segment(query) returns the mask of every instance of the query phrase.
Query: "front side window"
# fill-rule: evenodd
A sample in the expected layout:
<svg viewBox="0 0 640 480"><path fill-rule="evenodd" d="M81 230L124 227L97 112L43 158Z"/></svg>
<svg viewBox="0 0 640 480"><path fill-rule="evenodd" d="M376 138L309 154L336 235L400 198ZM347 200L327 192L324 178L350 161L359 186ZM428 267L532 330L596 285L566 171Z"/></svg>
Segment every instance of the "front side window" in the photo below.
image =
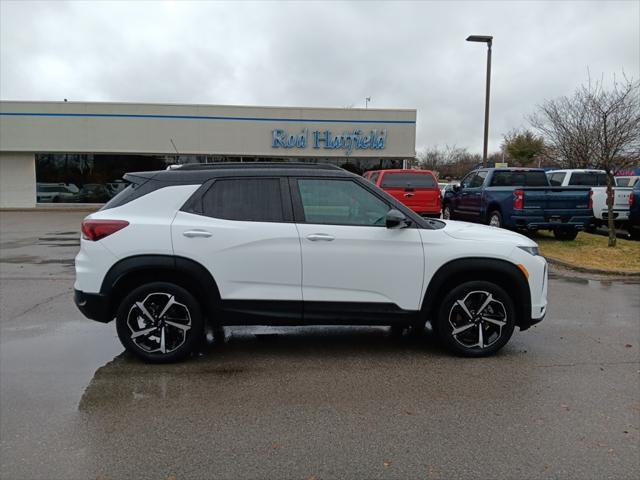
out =
<svg viewBox="0 0 640 480"><path fill-rule="evenodd" d="M561 173L553 173L549 178L549 182L551 186L562 186L562 183L565 177L566 173L565 173L559 172Z"/></svg>
<svg viewBox="0 0 640 480"><path fill-rule="evenodd" d="M371 174L369 178L369 179L372 183L376 184L376 183L378 179L380 174L379 172L374 172L376 173Z"/></svg>
<svg viewBox="0 0 640 480"><path fill-rule="evenodd" d="M306 223L341 225L376 226L385 226L386 215L390 208L386 203L352 180L322 179L298 179L298 185Z"/></svg>
<svg viewBox="0 0 640 480"><path fill-rule="evenodd" d="M478 188L482 186L486 177L488 173L487 171L479 171L475 177L473 179L470 185L470 188Z"/></svg>
<svg viewBox="0 0 640 480"><path fill-rule="evenodd" d="M242 178L240 179L217 179L202 198L202 210L204 215L227 220L265 222L283 222L284 218L280 182L277 178Z"/></svg>
<svg viewBox="0 0 640 480"><path fill-rule="evenodd" d="M476 177L477 173L473 172L469 174L461 181L461 187L464 188L469 188L473 180Z"/></svg>

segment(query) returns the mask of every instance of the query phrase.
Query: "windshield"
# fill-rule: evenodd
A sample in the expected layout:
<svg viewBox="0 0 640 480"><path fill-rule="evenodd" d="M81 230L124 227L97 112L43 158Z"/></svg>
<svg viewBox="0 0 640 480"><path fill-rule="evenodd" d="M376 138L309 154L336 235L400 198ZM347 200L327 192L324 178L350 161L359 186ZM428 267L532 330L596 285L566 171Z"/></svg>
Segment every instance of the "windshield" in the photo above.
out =
<svg viewBox="0 0 640 480"><path fill-rule="evenodd" d="M530 186L534 187L543 186L549 186L547 178L544 172L540 170L530 171L523 170L521 171L495 171L491 180L490 186Z"/></svg>
<svg viewBox="0 0 640 480"><path fill-rule="evenodd" d="M381 186L383 188L432 188L436 187L436 183L434 177L428 173L386 173L383 178Z"/></svg>

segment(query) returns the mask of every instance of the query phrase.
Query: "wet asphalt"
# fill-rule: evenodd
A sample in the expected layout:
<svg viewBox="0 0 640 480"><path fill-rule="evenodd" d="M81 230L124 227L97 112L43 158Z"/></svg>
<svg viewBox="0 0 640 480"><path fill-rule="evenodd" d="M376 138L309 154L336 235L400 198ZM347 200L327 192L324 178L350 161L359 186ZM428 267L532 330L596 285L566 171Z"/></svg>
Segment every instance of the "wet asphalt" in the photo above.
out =
<svg viewBox="0 0 640 480"><path fill-rule="evenodd" d="M195 358L181 364L158 366L143 364L123 353L113 326L85 320L72 303L73 258L78 248L78 228L83 212L0 212L0 477L4 479L188 479L192 478L357 479L636 479L640 467L640 280L593 279L555 273L550 283L550 306L546 320L529 331L517 333L497 357L467 360L448 355L429 335L397 335L384 328L232 328Z"/></svg>

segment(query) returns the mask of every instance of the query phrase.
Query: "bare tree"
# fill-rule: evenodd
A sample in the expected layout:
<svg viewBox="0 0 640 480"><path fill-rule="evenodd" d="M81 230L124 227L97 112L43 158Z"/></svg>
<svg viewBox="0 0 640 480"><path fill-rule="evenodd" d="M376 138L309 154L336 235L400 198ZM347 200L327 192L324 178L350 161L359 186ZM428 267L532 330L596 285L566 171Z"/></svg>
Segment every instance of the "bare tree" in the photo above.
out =
<svg viewBox="0 0 640 480"><path fill-rule="evenodd" d="M607 88L602 81L589 82L578 87L572 96L548 100L538 107L538 112L530 118L531 124L541 132L552 155L556 157L559 164L568 168L595 168L604 170L607 175L607 195L609 240L608 245L613 248L616 244L616 237L613 213L613 198L614 175L616 171L638 164L640 160L640 82L624 77L622 81L614 79L612 86Z"/></svg>

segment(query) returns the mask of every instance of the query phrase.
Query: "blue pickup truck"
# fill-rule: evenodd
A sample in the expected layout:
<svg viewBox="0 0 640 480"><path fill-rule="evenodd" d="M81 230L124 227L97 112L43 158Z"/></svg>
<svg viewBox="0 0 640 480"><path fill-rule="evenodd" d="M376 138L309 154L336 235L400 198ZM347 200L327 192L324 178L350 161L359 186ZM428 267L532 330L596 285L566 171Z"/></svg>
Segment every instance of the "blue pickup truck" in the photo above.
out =
<svg viewBox="0 0 640 480"><path fill-rule="evenodd" d="M488 224L492 226L531 231L542 230L552 230L558 240L574 240L579 230L584 230L592 221L591 189L587 187L551 187L543 169L512 168L487 168L475 170L466 175L459 186L447 192L443 200L443 218Z"/></svg>

